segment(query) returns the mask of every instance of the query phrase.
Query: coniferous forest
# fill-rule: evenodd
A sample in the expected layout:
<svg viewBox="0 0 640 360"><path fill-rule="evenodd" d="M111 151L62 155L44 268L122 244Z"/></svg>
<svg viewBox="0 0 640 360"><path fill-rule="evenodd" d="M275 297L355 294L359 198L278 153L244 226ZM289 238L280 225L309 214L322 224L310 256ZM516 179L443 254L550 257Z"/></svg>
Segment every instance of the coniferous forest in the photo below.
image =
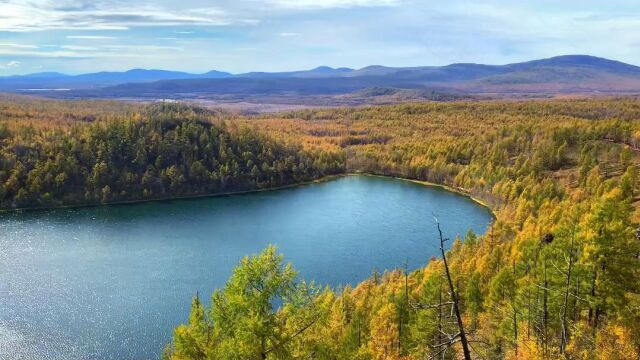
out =
<svg viewBox="0 0 640 360"><path fill-rule="evenodd" d="M208 112L175 104L160 104L103 120L99 116L85 115L80 117L81 125L73 123L61 128L0 125L0 208L29 208L121 202L192 196L270 188L307 181L342 171L343 158L332 154L307 152L298 145L276 142L248 128L215 121Z"/></svg>
<svg viewBox="0 0 640 360"><path fill-rule="evenodd" d="M390 269L354 286L330 288L300 279L293 265L286 264L273 246L242 260L223 289L213 290L211 299L194 296L188 322L178 327L162 355L168 359L639 359L640 355L640 253L638 179L640 136L640 102L634 98L611 99L457 102L311 110L246 117L174 104L128 105L110 102L5 101L0 104L0 205L3 209L48 207L159 199L271 188L319 179L325 176L357 172L413 179L443 185L484 202L494 211L495 220L485 235L470 232L462 239L448 239L446 234L438 233L443 256L424 260L424 267L414 272ZM424 221L433 223L434 234L440 228L427 213Z"/></svg>

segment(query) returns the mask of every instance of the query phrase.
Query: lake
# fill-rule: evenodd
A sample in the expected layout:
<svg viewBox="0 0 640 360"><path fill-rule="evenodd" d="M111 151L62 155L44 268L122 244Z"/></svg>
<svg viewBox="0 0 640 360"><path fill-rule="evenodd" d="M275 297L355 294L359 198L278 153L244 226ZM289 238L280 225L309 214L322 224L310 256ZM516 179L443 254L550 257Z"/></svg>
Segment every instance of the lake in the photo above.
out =
<svg viewBox="0 0 640 360"><path fill-rule="evenodd" d="M470 229L483 234L492 219L490 211L466 197L437 188L395 179L365 176L349 176L326 182L281 190L219 197L21 213L0 214L0 359L158 359L163 346L170 341L173 328L187 319L192 296L198 291L206 301L215 288L223 286L235 266L244 255L256 253L274 243L305 279L335 286L354 284L369 277L375 268L382 271L408 265L412 270L424 266L430 257L440 255L433 215L437 216L447 237L462 236Z"/></svg>

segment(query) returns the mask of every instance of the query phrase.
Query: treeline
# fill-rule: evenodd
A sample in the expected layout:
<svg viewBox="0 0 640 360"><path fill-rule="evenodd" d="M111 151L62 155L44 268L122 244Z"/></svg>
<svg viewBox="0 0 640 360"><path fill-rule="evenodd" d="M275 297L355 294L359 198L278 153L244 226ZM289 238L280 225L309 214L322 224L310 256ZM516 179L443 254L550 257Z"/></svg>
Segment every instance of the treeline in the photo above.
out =
<svg viewBox="0 0 640 360"><path fill-rule="evenodd" d="M340 153L306 151L299 144L277 141L245 126L237 126L218 119L209 112L176 104L157 104L121 114L102 117L84 114L78 119L62 126L33 125L36 119L24 125L0 121L0 209L32 208L169 198L268 188L302 182L344 171L344 156ZM29 113L29 103L22 104L23 113ZM70 117L69 113L63 112L66 119Z"/></svg>
<svg viewBox="0 0 640 360"><path fill-rule="evenodd" d="M417 104L357 109L312 110L288 114L283 117L246 120L266 132L299 139L307 149L344 150L349 170L415 178L445 184L481 197L491 204L498 218L484 236L470 233L463 239L454 240L446 257L454 291L449 288L443 259L424 259L428 266L409 274L398 270L368 279L354 287L339 289L319 288L295 277L295 273L270 249L261 255L243 260L225 288L215 292L209 309L196 297L188 323L178 327L163 357L173 359L463 359L461 328L452 307L455 293L471 359L638 359L640 355L640 239L637 234L638 154L632 147L640 129L638 101L631 99L609 100ZM385 135L385 141L342 141L354 136L375 140Z"/></svg>

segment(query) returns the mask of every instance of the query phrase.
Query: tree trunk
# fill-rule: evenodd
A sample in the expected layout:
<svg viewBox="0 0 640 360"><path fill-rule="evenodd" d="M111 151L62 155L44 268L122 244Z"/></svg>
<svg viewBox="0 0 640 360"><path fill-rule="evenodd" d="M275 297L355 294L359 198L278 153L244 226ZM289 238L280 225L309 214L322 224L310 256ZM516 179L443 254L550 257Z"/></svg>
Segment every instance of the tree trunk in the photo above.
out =
<svg viewBox="0 0 640 360"><path fill-rule="evenodd" d="M527 340L531 339L530 338L531 330L531 290L529 286L527 289Z"/></svg>
<svg viewBox="0 0 640 360"><path fill-rule="evenodd" d="M565 284L565 291L562 310L561 319L562 331L561 336L560 353L564 354L569 337L568 330L567 319L567 315L569 295L571 283L571 278L573 263L573 256L575 236L575 224L574 226L571 239L569 254L569 260L568 267L566 275Z"/></svg>
<svg viewBox="0 0 640 360"><path fill-rule="evenodd" d="M514 345L515 355L517 359L518 357L518 326L517 321L516 300L516 296L514 293L514 296L512 300L513 320L514 334ZM516 266L514 261L513 265L513 269L514 277L515 279L516 273Z"/></svg>
<svg viewBox="0 0 640 360"><path fill-rule="evenodd" d="M465 360L472 360L464 327L459 308L458 297L455 290L450 273L448 265L446 258L446 254L444 248L444 244L445 240L443 237L439 222L436 221L440 239L440 248L443 259L447 279L451 294L451 296L459 330L459 335L463 350Z"/></svg>
<svg viewBox="0 0 640 360"><path fill-rule="evenodd" d="M517 318L517 314L516 310L515 305L516 304L512 303L512 320L513 324L514 348L516 358L518 358L518 337Z"/></svg>
<svg viewBox="0 0 640 360"><path fill-rule="evenodd" d="M436 343L437 344L443 343L442 342L441 334L443 333L442 320L442 307L438 305L438 320L437 318L438 329ZM442 288L441 284L439 284L438 295L438 303L442 305Z"/></svg>
<svg viewBox="0 0 640 360"><path fill-rule="evenodd" d="M594 266L594 270L592 279L591 288L590 294L592 302L595 298L596 294L596 290L597 270L597 266ZM588 320L594 329L596 321L594 319L594 315L597 311L594 307L593 305L590 305L588 317Z"/></svg>
<svg viewBox="0 0 640 360"><path fill-rule="evenodd" d="M543 299L543 351L546 359L548 352L548 285L547 272L546 259L544 265L544 276Z"/></svg>

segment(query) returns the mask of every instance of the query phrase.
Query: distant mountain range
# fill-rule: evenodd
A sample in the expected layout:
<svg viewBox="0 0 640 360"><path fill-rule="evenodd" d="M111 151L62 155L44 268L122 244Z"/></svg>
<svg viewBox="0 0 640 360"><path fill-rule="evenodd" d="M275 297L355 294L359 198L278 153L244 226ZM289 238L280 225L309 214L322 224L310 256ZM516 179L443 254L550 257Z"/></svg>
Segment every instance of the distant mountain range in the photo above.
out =
<svg viewBox="0 0 640 360"><path fill-rule="evenodd" d="M58 89L62 88L77 89L82 89L99 88L126 83L151 82L163 80L196 79L212 79L233 76L229 73L217 71L212 71L202 74L195 74L184 72L159 70L133 69L123 72L104 72L90 73L78 75L69 75L53 72L34 73L34 74L0 77L0 90L18 91L28 89Z"/></svg>
<svg viewBox="0 0 640 360"><path fill-rule="evenodd" d="M404 101L407 96L412 99L451 99L472 96L509 97L537 97L564 94L640 94L640 67L612 60L584 55L568 55L545 59L505 65L489 65L462 63L444 66L400 67L370 66L360 69L320 67L311 70L273 73L257 72L238 74L216 71L200 74L160 70L135 69L124 72L103 72L71 76L57 73L42 73L19 76L0 77L0 91L26 93L39 93L46 96L84 98L131 98L152 99L156 98L201 99L219 101L243 101L326 104L348 102L372 102L365 99L388 99L392 102Z"/></svg>

